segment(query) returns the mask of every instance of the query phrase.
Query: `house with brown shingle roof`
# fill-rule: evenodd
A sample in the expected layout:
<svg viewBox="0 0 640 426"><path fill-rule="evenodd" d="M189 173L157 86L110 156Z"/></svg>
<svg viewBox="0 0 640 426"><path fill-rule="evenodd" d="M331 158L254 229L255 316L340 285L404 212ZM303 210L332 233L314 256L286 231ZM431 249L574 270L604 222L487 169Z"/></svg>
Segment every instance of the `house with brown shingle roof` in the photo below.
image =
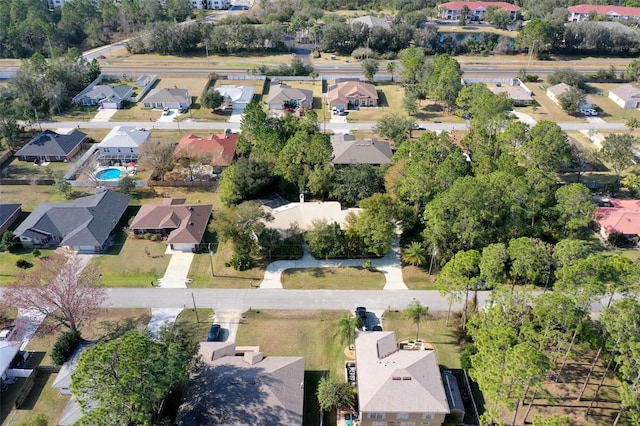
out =
<svg viewBox="0 0 640 426"><path fill-rule="evenodd" d="M640 108L640 89L630 84L624 84L609 91L608 97L612 100L619 106L622 108Z"/></svg>
<svg viewBox="0 0 640 426"><path fill-rule="evenodd" d="M342 111L356 107L364 106L375 107L378 103L378 95L375 86L371 83L353 80L337 82L335 85L329 87L327 93L327 101L330 107Z"/></svg>
<svg viewBox="0 0 640 426"><path fill-rule="evenodd" d="M373 426L382 422L400 424L428 424L432 426L441 426L450 410L435 351L431 350L400 349L397 344L394 332L378 332L360 332L355 340L356 356L357 383L361 426Z"/></svg>
<svg viewBox="0 0 640 426"><path fill-rule="evenodd" d="M301 89L284 84L279 83L277 84L272 84L269 90L269 94L265 102L268 109L280 111L286 108L304 108L312 107L313 103L313 92L310 90Z"/></svg>
<svg viewBox="0 0 640 426"><path fill-rule="evenodd" d="M332 164L337 165L364 164L378 165L391 163L392 151L388 142L382 141L375 138L367 138L363 140L357 140L355 136L348 134L340 134L338 135L332 135L330 139L333 149L333 157Z"/></svg>
<svg viewBox="0 0 640 426"><path fill-rule="evenodd" d="M202 137L191 134L182 138L179 142L174 151L174 157L178 158L182 156L186 156L200 158L215 167L222 168L231 165L235 159L236 149L240 134L229 133L218 135L213 134L207 137Z"/></svg>
<svg viewBox="0 0 640 426"><path fill-rule="evenodd" d="M559 97L566 92L572 87L565 83L559 83L559 84L552 86L548 88L546 93L549 98L555 103L559 105Z"/></svg>
<svg viewBox="0 0 640 426"><path fill-rule="evenodd" d="M143 204L129 227L137 235L148 233L158 234L167 238L167 242L172 250L181 251L196 251L203 237L208 225L212 210L212 205L191 205L185 204L186 199L163 199L161 204Z"/></svg>

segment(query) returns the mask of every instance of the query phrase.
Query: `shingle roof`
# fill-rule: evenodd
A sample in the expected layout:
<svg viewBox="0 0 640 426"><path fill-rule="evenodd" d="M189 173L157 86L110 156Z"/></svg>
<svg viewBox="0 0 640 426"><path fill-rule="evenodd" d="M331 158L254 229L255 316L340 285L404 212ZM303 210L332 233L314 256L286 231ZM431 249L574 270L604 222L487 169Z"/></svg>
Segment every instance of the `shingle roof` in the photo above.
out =
<svg viewBox="0 0 640 426"><path fill-rule="evenodd" d="M115 86L103 85L96 85L89 91L83 97L94 99L109 101L115 101L119 102L127 98L132 89L131 87L122 85Z"/></svg>
<svg viewBox="0 0 640 426"><path fill-rule="evenodd" d="M14 232L17 236L31 232L54 235L61 239L61 246L100 246L104 244L127 207L131 197L128 195L108 190L98 194L79 198L69 203L44 203L39 205Z"/></svg>
<svg viewBox="0 0 640 426"><path fill-rule="evenodd" d="M234 159L237 145L240 135L238 134L229 134L217 135L213 134L208 137L204 138L191 134L181 139L174 151L174 156L179 157L185 155L190 155L211 158L210 164L214 166L225 167L231 165Z"/></svg>
<svg viewBox="0 0 640 426"><path fill-rule="evenodd" d="M519 11L521 9L516 5L504 2L478 1L454 1L440 4L437 8L444 8L448 10L462 10L463 6L467 6L471 11L482 9L486 10L487 7L492 6L507 10L513 12Z"/></svg>
<svg viewBox="0 0 640 426"><path fill-rule="evenodd" d="M391 27L390 23L384 19L369 15L366 15L361 17L355 18L350 21L351 24L358 22L362 23L370 28L377 27L382 27L386 29L390 29Z"/></svg>
<svg viewBox="0 0 640 426"><path fill-rule="evenodd" d="M17 210L21 208L21 204L5 203L0 203L0 226L4 224Z"/></svg>
<svg viewBox="0 0 640 426"><path fill-rule="evenodd" d="M394 332L360 332L355 340L359 403L360 410L364 412L376 412L449 413L449 408L435 352L431 350L398 350Z"/></svg>
<svg viewBox="0 0 640 426"><path fill-rule="evenodd" d="M388 164L391 162L392 152L389 143L373 138L369 138L359 141L353 135L331 135L331 141L334 157L332 161L333 164Z"/></svg>
<svg viewBox="0 0 640 426"><path fill-rule="evenodd" d="M167 103L172 102L185 103L190 103L190 98L188 90L184 89L170 88L157 88L150 91L148 95L144 98L144 102L149 103Z"/></svg>
<svg viewBox="0 0 640 426"><path fill-rule="evenodd" d="M248 103L253 99L254 89L252 86L243 86L227 85L223 85L215 89L219 93L230 101L236 103Z"/></svg>
<svg viewBox="0 0 640 426"><path fill-rule="evenodd" d="M369 97L378 100L378 95L375 86L370 83L358 81L343 81L329 88L327 94L328 99L332 102L336 100L344 100L346 102L349 98L358 96L365 97Z"/></svg>
<svg viewBox="0 0 640 426"><path fill-rule="evenodd" d="M99 147L102 148L137 148L144 144L150 137L151 132L145 129L137 128L133 126L118 126L113 128L105 138L100 142Z"/></svg>
<svg viewBox="0 0 640 426"><path fill-rule="evenodd" d="M551 93L557 97L565 92L571 88L572 87L565 83L560 83L558 84L550 87L546 90Z"/></svg>
<svg viewBox="0 0 640 426"><path fill-rule="evenodd" d="M266 103L269 104L279 102L285 103L292 100L311 102L313 101L313 92L310 90L305 90L293 87L283 84L275 84L270 87L269 94Z"/></svg>
<svg viewBox="0 0 640 426"><path fill-rule="evenodd" d="M15 156L49 156L53 157L60 156L65 156L72 152L87 136L82 132L75 130L68 134L60 134L47 129L35 137L26 145L15 153Z"/></svg>
<svg viewBox="0 0 640 426"><path fill-rule="evenodd" d="M610 92L617 96L625 102L633 98L640 98L640 89L636 88L636 87L629 84L625 84L610 90Z"/></svg>
<svg viewBox="0 0 640 426"><path fill-rule="evenodd" d="M503 86L499 87L491 87L490 90L495 94L506 93L509 99L521 101L532 101L533 97L523 89L519 87L515 86Z"/></svg>
<svg viewBox="0 0 640 426"><path fill-rule="evenodd" d="M170 231L167 240L168 244L196 244L200 243L207 227L212 210L212 205L190 205L184 204L184 200L165 199L162 204L146 204L142 206L130 226L131 229L163 229Z"/></svg>

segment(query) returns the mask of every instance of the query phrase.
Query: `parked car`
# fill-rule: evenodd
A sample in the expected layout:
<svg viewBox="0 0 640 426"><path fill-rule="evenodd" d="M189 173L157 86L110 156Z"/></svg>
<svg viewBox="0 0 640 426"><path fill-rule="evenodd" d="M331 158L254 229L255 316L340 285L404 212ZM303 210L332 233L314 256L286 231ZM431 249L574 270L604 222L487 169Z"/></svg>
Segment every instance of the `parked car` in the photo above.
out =
<svg viewBox="0 0 640 426"><path fill-rule="evenodd" d="M372 329L372 331L383 331L382 327L379 325L375 325Z"/></svg>
<svg viewBox="0 0 640 426"><path fill-rule="evenodd" d="M592 109L588 108L590 109L585 109L581 110L582 114L586 116L598 116L598 112L594 109Z"/></svg>
<svg viewBox="0 0 640 426"><path fill-rule="evenodd" d="M210 342L218 341L220 337L221 331L221 326L218 324L213 324L210 328L208 335L207 341Z"/></svg>
<svg viewBox="0 0 640 426"><path fill-rule="evenodd" d="M367 309L364 307L357 307L355 311L356 316L364 320L367 318Z"/></svg>
<svg viewBox="0 0 640 426"><path fill-rule="evenodd" d="M413 128L413 130L426 130L426 128L418 123L414 123Z"/></svg>
<svg viewBox="0 0 640 426"><path fill-rule="evenodd" d="M9 340L14 333L15 331L15 326L11 326L7 328L0 331L0 341Z"/></svg>

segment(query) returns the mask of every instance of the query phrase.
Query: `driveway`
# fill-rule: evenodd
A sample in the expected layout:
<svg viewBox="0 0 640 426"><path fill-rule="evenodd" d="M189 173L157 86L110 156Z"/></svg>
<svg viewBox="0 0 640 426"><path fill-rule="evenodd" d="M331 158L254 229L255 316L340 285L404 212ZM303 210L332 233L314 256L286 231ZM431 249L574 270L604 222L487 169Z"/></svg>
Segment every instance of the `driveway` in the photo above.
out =
<svg viewBox="0 0 640 426"><path fill-rule="evenodd" d="M213 323L220 324L222 329L222 341L231 342L235 342L239 324L242 318L243 310L239 309L217 309L214 313Z"/></svg>
<svg viewBox="0 0 640 426"><path fill-rule="evenodd" d="M90 120L90 122L109 122L114 115L115 115L118 110L116 109L100 109L96 114L93 119Z"/></svg>
<svg viewBox="0 0 640 426"><path fill-rule="evenodd" d="M513 115L517 117L519 121L532 126L536 124L536 120L527 114L521 112L515 111L513 111Z"/></svg>
<svg viewBox="0 0 640 426"><path fill-rule="evenodd" d="M231 116L228 121L230 123L241 123L242 118L246 105L242 105L242 106L235 107L233 108Z"/></svg>
<svg viewBox="0 0 640 426"><path fill-rule="evenodd" d="M606 122L602 119L603 118L598 117L588 116L589 117L585 117L587 122L590 123L594 123L601 124Z"/></svg>
<svg viewBox="0 0 640 426"><path fill-rule="evenodd" d="M180 115L178 110L174 109L170 109L167 113L167 115L164 115L164 113L161 113L160 116L156 122L173 122L175 118L176 118Z"/></svg>
<svg viewBox="0 0 640 426"><path fill-rule="evenodd" d="M159 338L159 332L162 327L166 325L170 326L174 324L176 320L178 315L184 310L180 308L154 308L151 312L151 317L148 325L147 330L151 336L155 339Z"/></svg>
<svg viewBox="0 0 640 426"><path fill-rule="evenodd" d="M346 124L347 122L347 117L346 115L342 116L337 114L332 113L331 119L330 122L332 124Z"/></svg>
<svg viewBox="0 0 640 426"><path fill-rule="evenodd" d="M158 288L186 288L187 276L194 257L194 253L188 252L172 251L168 246L165 253L171 255L171 258L164 275L162 278L158 279Z"/></svg>

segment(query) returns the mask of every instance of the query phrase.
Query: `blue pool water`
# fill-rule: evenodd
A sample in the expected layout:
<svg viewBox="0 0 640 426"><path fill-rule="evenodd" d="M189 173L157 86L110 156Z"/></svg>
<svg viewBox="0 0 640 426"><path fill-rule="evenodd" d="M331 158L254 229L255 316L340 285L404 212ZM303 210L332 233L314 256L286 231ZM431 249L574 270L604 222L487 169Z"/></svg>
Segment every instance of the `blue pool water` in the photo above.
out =
<svg viewBox="0 0 640 426"><path fill-rule="evenodd" d="M119 169L113 168L108 168L100 171L96 173L96 178L99 180L105 181L114 180L118 180L123 172Z"/></svg>

